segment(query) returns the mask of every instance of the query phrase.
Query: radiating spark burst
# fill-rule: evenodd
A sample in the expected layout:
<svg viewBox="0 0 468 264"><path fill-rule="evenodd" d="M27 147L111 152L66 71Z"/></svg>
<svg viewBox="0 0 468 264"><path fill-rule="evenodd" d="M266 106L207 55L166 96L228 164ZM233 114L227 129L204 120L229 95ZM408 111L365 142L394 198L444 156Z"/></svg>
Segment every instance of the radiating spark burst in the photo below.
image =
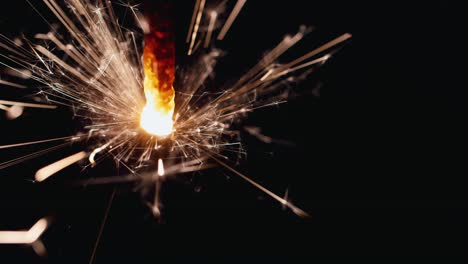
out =
<svg viewBox="0 0 468 264"><path fill-rule="evenodd" d="M18 158L0 164L1 169L76 142L98 142L87 149L42 168L36 174L36 181L42 181L69 165L88 158L91 167L109 155L131 172L130 176L95 179L95 183L114 183L122 181L152 182L157 185L152 210L159 215L158 198L161 178L179 174L211 168L215 164L221 165L275 199L298 215L305 216L305 212L233 168L228 161L230 151L242 156L242 144L234 137L240 133L232 127L246 114L260 108L277 105L287 101L288 93L283 91L286 83L295 81L312 72L300 70L325 63L331 55L330 50L349 39L351 35L346 33L287 63L279 64L278 59L305 36L309 29L302 26L296 34L287 36L261 59L232 86L210 94L205 87L205 80L215 73L215 66L222 52L216 48L198 49L203 42L205 47L214 46L210 39L218 31L217 40L224 39L246 1L238 0L224 23L220 19L226 2L209 7L205 0L197 0L187 36L188 54L197 58L196 62L177 73L183 81L180 87L176 87L174 120L172 124L166 124L164 131L149 131L155 134L167 134L173 132L171 137L161 140L142 131L140 124L145 118L145 103L152 96L144 93L145 71L141 61L142 56L141 47L144 29L148 30L148 22L144 20L137 7L129 4L115 3L126 7L142 30L127 28L121 25L114 12L111 1L69 0L66 7L53 0L42 0L70 35L64 36L55 29L46 34L36 34L37 44L27 40L15 41L0 35L3 52L0 63L12 74L35 80L41 87L46 103L31 103L0 100L1 110L13 106L52 108L59 106L71 107L77 117L87 124L80 135L0 146L0 149L47 142L64 141L64 143ZM147 165L158 161L157 171L146 172ZM23 89L22 85L3 80L3 84ZM258 135L258 130L249 128L253 135ZM142 124L147 131L153 129L148 125Z"/></svg>

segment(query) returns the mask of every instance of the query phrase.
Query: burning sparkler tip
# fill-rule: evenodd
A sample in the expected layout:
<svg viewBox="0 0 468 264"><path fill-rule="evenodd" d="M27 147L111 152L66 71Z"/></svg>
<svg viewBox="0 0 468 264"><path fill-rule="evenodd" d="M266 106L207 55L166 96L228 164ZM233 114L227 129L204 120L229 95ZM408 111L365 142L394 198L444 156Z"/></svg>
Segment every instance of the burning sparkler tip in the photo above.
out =
<svg viewBox="0 0 468 264"><path fill-rule="evenodd" d="M141 113L140 125L144 130L150 134L155 135L161 137L165 137L169 135L173 132L173 126L172 113L166 113L163 111L157 111L157 108L153 107L152 108L152 104L147 104L143 109Z"/></svg>

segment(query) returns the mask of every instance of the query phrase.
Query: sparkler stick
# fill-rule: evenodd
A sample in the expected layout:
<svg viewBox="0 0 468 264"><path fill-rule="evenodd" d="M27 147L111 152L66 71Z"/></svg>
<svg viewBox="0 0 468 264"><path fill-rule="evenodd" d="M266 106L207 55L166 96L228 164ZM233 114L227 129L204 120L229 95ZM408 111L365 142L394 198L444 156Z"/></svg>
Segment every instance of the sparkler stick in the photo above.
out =
<svg viewBox="0 0 468 264"><path fill-rule="evenodd" d="M175 92L173 86L175 70L175 56L173 19L172 16L172 4L167 2L162 2L158 1L154 2L146 1L145 4L150 31L145 33L145 45L143 53L143 66L145 74L144 85L144 90L147 101L141 115L141 126L147 131L152 134L163 136L170 134L172 131L173 123L172 118L175 106Z"/></svg>

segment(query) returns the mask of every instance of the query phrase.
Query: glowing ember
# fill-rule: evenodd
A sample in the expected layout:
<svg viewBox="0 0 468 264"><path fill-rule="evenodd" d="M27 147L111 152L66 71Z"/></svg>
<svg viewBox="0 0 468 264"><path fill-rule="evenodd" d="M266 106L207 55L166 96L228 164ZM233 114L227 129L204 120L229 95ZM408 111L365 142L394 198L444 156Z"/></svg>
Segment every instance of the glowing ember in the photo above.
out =
<svg viewBox="0 0 468 264"><path fill-rule="evenodd" d="M171 134L173 129L173 119L172 121L173 110L168 112L167 112L162 109L156 104L147 102L146 106L142 109L141 116L140 124L143 129L149 133L159 136L165 136ZM149 100L147 95L148 102Z"/></svg>
<svg viewBox="0 0 468 264"><path fill-rule="evenodd" d="M159 136L165 136L171 134L173 129L173 116L175 104L174 99L174 90L173 86L175 62L174 39L172 21L170 14L170 4L162 4L151 4L146 4L147 10L147 18L149 26L149 31L145 35L145 45L143 53L143 66L145 75L144 84L144 89L146 100L146 104L141 113L140 125L146 132ZM160 12L151 12L156 9Z"/></svg>

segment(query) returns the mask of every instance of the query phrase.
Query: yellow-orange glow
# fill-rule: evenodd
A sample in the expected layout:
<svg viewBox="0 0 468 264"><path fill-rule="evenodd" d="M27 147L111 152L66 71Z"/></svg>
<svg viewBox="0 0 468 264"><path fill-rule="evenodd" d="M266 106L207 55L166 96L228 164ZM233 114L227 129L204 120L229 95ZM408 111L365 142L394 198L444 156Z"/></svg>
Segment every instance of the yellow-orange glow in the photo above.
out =
<svg viewBox="0 0 468 264"><path fill-rule="evenodd" d="M146 99L146 104L142 110L140 118L140 124L143 129L149 133L158 136L166 136L172 133L173 127L173 116L175 104L174 99L174 90L171 83L165 83L161 82L156 73L157 69L156 65L158 62L151 49L146 47L151 44L146 44L144 51L144 70L145 74L144 85L144 91Z"/></svg>
<svg viewBox="0 0 468 264"><path fill-rule="evenodd" d="M147 54L152 51L145 46L144 53L144 70L145 74L144 87L144 91L146 99L146 104L142 110L140 118L140 126L148 133L158 136L166 136L172 133L173 127L173 116L175 104L174 101L174 91L172 84L164 83L166 84L161 84L157 74L155 74L155 68L158 69L154 65L158 63L155 56L152 54Z"/></svg>
<svg viewBox="0 0 468 264"><path fill-rule="evenodd" d="M152 104L147 103L143 109L141 113L140 126L146 131L151 134L159 136L166 136L172 133L173 129L173 122L172 118L173 114L173 111L166 112L161 110L156 106Z"/></svg>
<svg viewBox="0 0 468 264"><path fill-rule="evenodd" d="M142 110L140 118L140 124L143 129L149 133L158 136L166 136L172 133L173 129L173 117L175 104L174 100L175 94L173 86L174 76L174 61L173 42L166 39L168 33L155 31L146 35L145 40L145 46L143 52L143 66L145 75L144 84L144 91L146 99L146 104Z"/></svg>

